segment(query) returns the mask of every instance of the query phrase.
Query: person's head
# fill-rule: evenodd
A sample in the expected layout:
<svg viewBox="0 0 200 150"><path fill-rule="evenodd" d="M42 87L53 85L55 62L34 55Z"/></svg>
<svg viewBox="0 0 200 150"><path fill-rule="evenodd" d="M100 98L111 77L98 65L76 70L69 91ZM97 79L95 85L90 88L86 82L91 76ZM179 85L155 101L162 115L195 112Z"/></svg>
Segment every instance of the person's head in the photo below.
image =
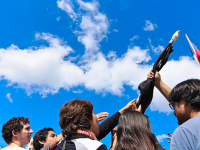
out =
<svg viewBox="0 0 200 150"><path fill-rule="evenodd" d="M4 124L2 128L2 136L7 144L11 144L13 142L17 142L18 145L22 147L30 142L31 136L31 135L33 132L33 131L30 127L30 122L28 118L20 117L13 117Z"/></svg>
<svg viewBox="0 0 200 150"><path fill-rule="evenodd" d="M168 98L171 105L174 110L174 114L177 118L178 122L179 125L190 119L190 113L189 108L190 108L195 112L200 112L200 80L196 79L190 79L180 83L173 88Z"/></svg>
<svg viewBox="0 0 200 150"><path fill-rule="evenodd" d="M151 128L150 123L148 117L139 112L130 110L131 111L127 111L122 114L119 119L117 131L117 143L115 149L116 150L128 150L132 149L143 150L156 150L157 148L156 142L157 142L155 137L151 131Z"/></svg>
<svg viewBox="0 0 200 150"><path fill-rule="evenodd" d="M62 130L63 128L63 136L71 134L74 132L75 132L80 129L83 130L91 130L96 136L99 132L99 129L97 117L95 115L93 111L93 106L90 101L84 100L75 99L67 103L66 103L60 108L59 115L59 123Z"/></svg>
<svg viewBox="0 0 200 150"><path fill-rule="evenodd" d="M53 140L56 136L56 134L55 134L53 129L51 128L42 128L44 129L40 130L34 135L33 140L33 145L34 149L39 150L53 141Z"/></svg>

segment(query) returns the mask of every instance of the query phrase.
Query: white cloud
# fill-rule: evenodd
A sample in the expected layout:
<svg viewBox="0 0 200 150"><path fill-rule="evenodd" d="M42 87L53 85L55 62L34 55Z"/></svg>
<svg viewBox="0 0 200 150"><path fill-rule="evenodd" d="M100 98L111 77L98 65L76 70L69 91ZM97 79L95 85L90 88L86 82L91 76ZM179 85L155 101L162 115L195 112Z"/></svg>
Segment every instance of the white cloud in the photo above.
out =
<svg viewBox="0 0 200 150"><path fill-rule="evenodd" d="M32 47L21 49L13 44L9 47L5 49L3 48L0 49L0 80L7 80L9 85L16 87L25 89L28 94L37 92L41 94L45 97L49 93L53 94L58 92L62 88L68 90L72 88L80 86L85 88L88 90L93 90L98 93L111 93L114 95L122 96L124 91L124 86L130 86L133 90L137 90L139 84L146 79L146 75L152 67L152 65L148 64L151 58L149 54L149 49L143 49L139 46L129 47L125 53L122 56L118 57L115 51L110 51L107 55L99 51L100 43L108 32L109 23L107 17L98 10L99 5L98 2L85 2L78 0L77 2L80 7L77 14L71 0L57 0L58 7L66 11L73 20L75 21L80 19L79 28L75 32L78 36L78 40L85 45L85 55L88 54L92 57L73 57L69 56L73 49L57 37L47 33L37 33L34 37L38 40L44 40L48 42L50 46ZM199 67L194 60L189 57L180 57L180 60L170 60L160 72L164 82L172 88L178 83L189 78L198 78L200 77ZM164 112L168 113L171 112L167 101L155 88L154 97L150 109L154 111ZM150 44L152 49L154 49L156 52L161 50L162 46L155 47ZM77 63L72 63L75 59Z"/></svg>
<svg viewBox="0 0 200 150"><path fill-rule="evenodd" d="M83 91L79 89L80 90L72 91L72 92L76 94L81 94Z"/></svg>
<svg viewBox="0 0 200 150"><path fill-rule="evenodd" d="M148 20L146 20L146 23L144 28L143 29L143 30L148 31L154 31L155 29L156 27L157 29L157 25L152 23Z"/></svg>
<svg viewBox="0 0 200 150"><path fill-rule="evenodd" d="M77 16L78 15L74 12L73 8L74 8L73 2L72 4L71 0L57 0L57 6L63 10L67 12L71 19L72 18L74 20L76 20Z"/></svg>
<svg viewBox="0 0 200 150"><path fill-rule="evenodd" d="M116 29L112 30L115 32L120 32Z"/></svg>
<svg viewBox="0 0 200 150"><path fill-rule="evenodd" d="M148 49L141 49L140 47L136 47L128 48L128 51L122 56L118 58L116 54L112 50L106 57L102 52L98 52L94 60L86 59L88 63L82 64L78 63L76 64L71 62L71 59L68 59L69 53L74 51L70 47L65 44L58 38L50 34L45 33L39 34L37 33L35 37L39 40L45 40L49 43L49 47L43 46L38 48L32 47L25 49L21 49L17 46L13 45L5 49L0 49L0 79L3 80L3 79L7 80L9 85L17 86L26 90L28 94L38 92L44 96L49 93L53 94L58 92L60 88L65 88L63 89L69 90L74 87L83 86L88 89L94 90L98 93L105 93L109 92L116 95L123 95L123 86L124 84L132 86L135 89L137 89L137 85L145 78L146 73L151 67L147 65L142 66L138 65L142 62L147 62L151 59L148 53ZM138 72L143 73L143 75L137 74L134 71ZM63 60L65 56L67 59ZM147 69L144 73L145 68Z"/></svg>
<svg viewBox="0 0 200 150"><path fill-rule="evenodd" d="M55 19L58 21L62 18L59 16Z"/></svg>
<svg viewBox="0 0 200 150"><path fill-rule="evenodd" d="M11 94L9 93L7 93L6 96L10 103L13 103L13 99L12 101Z"/></svg>
<svg viewBox="0 0 200 150"><path fill-rule="evenodd" d="M139 38L139 37L140 36L136 35L134 36L132 36L134 37L128 40L132 41Z"/></svg>
<svg viewBox="0 0 200 150"><path fill-rule="evenodd" d="M75 87L81 86L89 90L94 90L95 92L104 94L109 93L114 95L123 96L124 89L124 85L132 87L133 90L138 90L138 85L146 79L146 75L153 66L147 64L151 58L149 55L149 49L142 49L137 46L127 48L129 49L119 58L114 51L110 51L106 56L101 52L96 53L96 55L93 55L94 59L84 58L87 63L73 63L74 60L68 55L73 52L72 48L67 45L57 37L46 33L39 34L37 33L35 37L39 40L46 40L49 44L49 46L42 46L38 48L32 47L25 49L21 49L14 45L12 45L6 49L0 48L0 79L8 80L8 84L18 88L24 88L28 94L37 92L41 94L45 97L49 93L53 94L58 92L62 88L68 90ZM193 59L185 56L180 58L179 60L170 60L160 72L163 80L169 87L173 88L177 83L190 78L199 78L200 74L197 70L199 70L199 67ZM160 94L155 87L153 100L150 106L151 111L156 111L169 113L173 111L169 108L167 100Z"/></svg>
<svg viewBox="0 0 200 150"><path fill-rule="evenodd" d="M151 39L148 39L150 44L150 46L154 53L158 54L164 50L164 46L159 45L156 47L154 47L151 43Z"/></svg>
<svg viewBox="0 0 200 150"><path fill-rule="evenodd" d="M81 21L78 25L81 28L73 32L78 35L78 41L82 43L85 47L86 53L85 55L91 55L99 50L100 45L99 44L106 36L106 35L108 32L109 23L107 18L104 14L99 12L98 7L99 7L99 3L97 1L89 2L85 2L81 0L77 0L76 2L78 3L79 7L80 8L76 10L74 9L72 1L68 0L57 0L58 7L67 12L70 17L74 20Z"/></svg>
<svg viewBox="0 0 200 150"><path fill-rule="evenodd" d="M157 139L159 143L163 142L163 139L166 139L167 135L165 134L160 135L156 136Z"/></svg>

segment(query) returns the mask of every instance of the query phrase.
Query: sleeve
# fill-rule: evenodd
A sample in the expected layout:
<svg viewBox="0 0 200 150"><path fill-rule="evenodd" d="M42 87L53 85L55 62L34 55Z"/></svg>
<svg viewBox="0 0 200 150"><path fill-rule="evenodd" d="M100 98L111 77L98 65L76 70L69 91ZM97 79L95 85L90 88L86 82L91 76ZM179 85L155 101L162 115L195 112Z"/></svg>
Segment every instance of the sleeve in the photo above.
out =
<svg viewBox="0 0 200 150"><path fill-rule="evenodd" d="M118 112L116 112L116 113L112 115L112 116L108 118L99 125L99 134L96 136L98 140L100 140L104 138L115 126L117 126L119 118L121 114Z"/></svg>
<svg viewBox="0 0 200 150"><path fill-rule="evenodd" d="M49 144L39 150L50 150L50 142Z"/></svg>
<svg viewBox="0 0 200 150"><path fill-rule="evenodd" d="M108 150L106 146L103 144L96 150Z"/></svg>
<svg viewBox="0 0 200 150"><path fill-rule="evenodd" d="M196 143L198 143L197 140L191 132L185 128L184 128L180 126L174 131L174 132L172 136L172 138L170 146L170 150L196 150Z"/></svg>

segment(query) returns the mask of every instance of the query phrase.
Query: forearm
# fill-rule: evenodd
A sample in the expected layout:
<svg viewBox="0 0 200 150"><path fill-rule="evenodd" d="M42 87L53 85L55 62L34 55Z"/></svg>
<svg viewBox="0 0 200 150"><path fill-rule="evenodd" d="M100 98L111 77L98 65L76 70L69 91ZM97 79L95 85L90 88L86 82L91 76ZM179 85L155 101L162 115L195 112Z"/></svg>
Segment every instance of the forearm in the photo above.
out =
<svg viewBox="0 0 200 150"><path fill-rule="evenodd" d="M169 102L168 97L172 89L168 86L161 80L159 82L155 83L156 88L162 93L165 98L166 98Z"/></svg>
<svg viewBox="0 0 200 150"><path fill-rule="evenodd" d="M55 137L51 143L50 144L50 150L56 146L63 138L62 133L60 134L56 137Z"/></svg>
<svg viewBox="0 0 200 150"><path fill-rule="evenodd" d="M119 118L121 114L118 112L117 112L110 117L103 121L99 126L99 134L96 136L98 140L100 140L104 138L108 133L112 131L115 126L117 126Z"/></svg>

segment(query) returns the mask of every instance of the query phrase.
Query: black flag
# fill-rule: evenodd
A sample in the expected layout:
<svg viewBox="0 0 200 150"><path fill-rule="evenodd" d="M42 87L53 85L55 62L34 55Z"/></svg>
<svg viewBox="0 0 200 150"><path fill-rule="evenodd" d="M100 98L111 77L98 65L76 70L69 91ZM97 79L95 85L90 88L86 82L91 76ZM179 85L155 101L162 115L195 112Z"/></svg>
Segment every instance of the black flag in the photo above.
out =
<svg viewBox="0 0 200 150"><path fill-rule="evenodd" d="M152 100L153 96L154 84L154 78L151 79L148 79L139 84L138 88L140 91L140 95L138 99L137 106L138 108L141 103L142 109L142 113L144 113L147 108L150 104ZM172 44L176 41L180 34L180 33L179 29L172 37L172 38L167 46L160 55L154 64L152 72L153 71L154 75L155 74L157 70L159 72L166 63L168 60L169 56L173 50L172 48L173 48Z"/></svg>

